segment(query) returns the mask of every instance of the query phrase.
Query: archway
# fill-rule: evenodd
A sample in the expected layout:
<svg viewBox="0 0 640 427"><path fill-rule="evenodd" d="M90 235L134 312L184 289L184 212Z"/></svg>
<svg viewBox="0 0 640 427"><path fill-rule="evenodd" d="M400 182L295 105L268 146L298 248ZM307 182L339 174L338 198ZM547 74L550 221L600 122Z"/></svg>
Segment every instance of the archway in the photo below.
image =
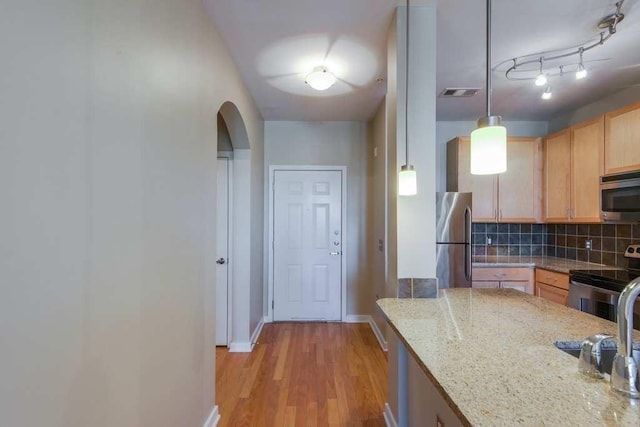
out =
<svg viewBox="0 0 640 427"><path fill-rule="evenodd" d="M225 102L220 108L217 115L218 135L217 145L219 162L223 159L228 175L228 191L227 230L228 242L226 254L218 238L216 260L225 262L216 265L217 272L224 269L228 271L226 293L221 291L219 280L216 280L216 330L218 335L218 309L227 301L227 340L216 341L216 345L227 345L232 352L251 351L251 343L249 335L250 279L251 229L250 201L251 191L251 172L250 167L251 149L245 124L237 107L232 102ZM218 294L223 294L222 299L218 299Z"/></svg>

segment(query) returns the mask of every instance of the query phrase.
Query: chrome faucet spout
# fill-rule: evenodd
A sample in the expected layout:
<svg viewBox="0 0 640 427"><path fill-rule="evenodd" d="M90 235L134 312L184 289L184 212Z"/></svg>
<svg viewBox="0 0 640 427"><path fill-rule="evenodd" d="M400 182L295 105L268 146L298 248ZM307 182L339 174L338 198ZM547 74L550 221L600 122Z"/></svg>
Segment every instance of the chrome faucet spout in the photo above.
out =
<svg viewBox="0 0 640 427"><path fill-rule="evenodd" d="M614 359L611 376L611 385L612 389L635 399L640 399L638 372L637 364L632 356L633 344L633 313L635 300L640 294L640 277L631 281L624 289L619 297L617 318L619 335L619 342L618 351Z"/></svg>

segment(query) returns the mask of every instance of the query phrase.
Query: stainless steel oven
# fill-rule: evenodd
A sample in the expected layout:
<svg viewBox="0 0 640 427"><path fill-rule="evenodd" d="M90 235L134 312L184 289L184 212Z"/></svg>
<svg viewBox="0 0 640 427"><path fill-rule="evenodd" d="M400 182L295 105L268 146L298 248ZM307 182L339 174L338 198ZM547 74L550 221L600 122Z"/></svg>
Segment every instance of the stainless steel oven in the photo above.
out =
<svg viewBox="0 0 640 427"><path fill-rule="evenodd" d="M596 287L587 284L571 281L568 299L567 301L569 306L576 309L613 322L617 322L617 309L619 293L615 291ZM640 330L640 301L636 301L634 308L634 329Z"/></svg>
<svg viewBox="0 0 640 427"><path fill-rule="evenodd" d="M600 188L601 216L603 220L613 222L617 221L624 222L631 222L640 221L640 171L606 175L602 176L600 180Z"/></svg>

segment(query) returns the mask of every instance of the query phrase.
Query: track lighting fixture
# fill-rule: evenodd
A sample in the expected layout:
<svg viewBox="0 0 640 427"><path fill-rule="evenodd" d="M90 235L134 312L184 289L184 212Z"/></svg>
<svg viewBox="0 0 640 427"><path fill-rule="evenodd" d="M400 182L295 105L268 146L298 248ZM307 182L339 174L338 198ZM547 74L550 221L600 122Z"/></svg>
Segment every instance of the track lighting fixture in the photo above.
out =
<svg viewBox="0 0 640 427"><path fill-rule="evenodd" d="M534 81L536 86L543 87L547 85L550 79L566 76L568 72L575 75L576 81L586 78L588 73L583 58L584 53L604 44L617 32L619 23L625 18L622 8L625 0L619 0L615 5L615 11L601 19L597 26L603 30L587 42L577 47L573 46L544 52L516 57L501 64L505 66L512 65L506 70L505 75L508 80L525 80ZM500 64L497 68L501 68Z"/></svg>

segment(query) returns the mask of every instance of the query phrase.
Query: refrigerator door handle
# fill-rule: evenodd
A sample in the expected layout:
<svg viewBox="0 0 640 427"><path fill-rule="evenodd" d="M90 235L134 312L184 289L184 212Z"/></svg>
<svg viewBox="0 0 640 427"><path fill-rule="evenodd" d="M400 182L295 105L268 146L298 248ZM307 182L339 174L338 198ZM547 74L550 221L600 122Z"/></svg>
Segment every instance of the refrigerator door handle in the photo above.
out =
<svg viewBox="0 0 640 427"><path fill-rule="evenodd" d="M471 237L472 219L471 210L468 206L465 209L464 219L465 241L466 245L465 250L465 279L470 282L472 279L472 246Z"/></svg>

